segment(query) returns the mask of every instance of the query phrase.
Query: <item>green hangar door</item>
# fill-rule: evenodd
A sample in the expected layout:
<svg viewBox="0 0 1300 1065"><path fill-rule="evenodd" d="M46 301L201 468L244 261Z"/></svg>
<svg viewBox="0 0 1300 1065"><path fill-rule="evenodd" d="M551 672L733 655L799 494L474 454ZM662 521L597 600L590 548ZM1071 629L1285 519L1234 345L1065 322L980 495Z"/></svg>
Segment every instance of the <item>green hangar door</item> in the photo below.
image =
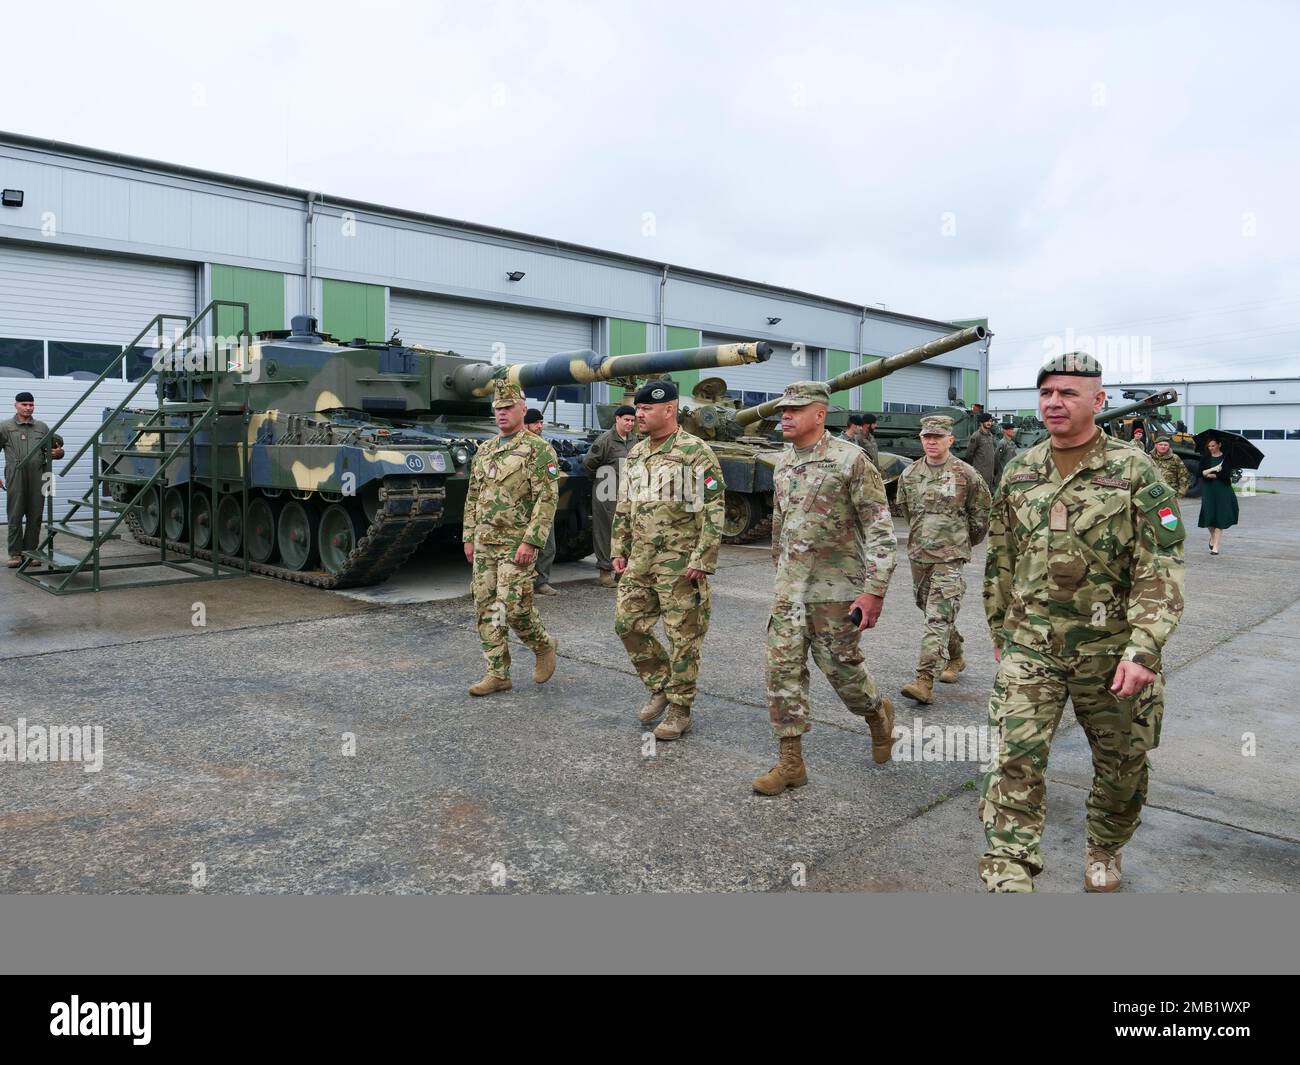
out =
<svg viewBox="0 0 1300 1065"><path fill-rule="evenodd" d="M11 416L14 393L31 390L36 400L36 417L52 427L155 314L194 315L198 269L194 264L95 254L0 241L0 410ZM127 379L107 380L61 430L70 459L100 422L105 408L112 409L122 400L148 364L138 358L127 365ZM88 453L67 476L54 483L56 515L89 487L90 457ZM146 385L132 402L141 407L153 406L155 395L152 385Z"/></svg>
<svg viewBox="0 0 1300 1065"><path fill-rule="evenodd" d="M463 356L509 363L541 361L556 353L593 348L593 319L502 305L473 302L393 290L390 297L389 328L398 331L402 341L440 350L452 350ZM555 420L576 428L583 428L591 386L577 386L559 390ZM541 408L546 395L544 390L528 396L529 406Z"/></svg>
<svg viewBox="0 0 1300 1065"><path fill-rule="evenodd" d="M822 349L797 347L779 342L771 342L772 352L770 359L765 363L700 371L701 379L720 376L727 382L728 392L740 401L743 406L751 406L780 396L788 384L796 381L820 378L825 360ZM743 342L754 338L734 337L705 333L700 343L706 346Z"/></svg>

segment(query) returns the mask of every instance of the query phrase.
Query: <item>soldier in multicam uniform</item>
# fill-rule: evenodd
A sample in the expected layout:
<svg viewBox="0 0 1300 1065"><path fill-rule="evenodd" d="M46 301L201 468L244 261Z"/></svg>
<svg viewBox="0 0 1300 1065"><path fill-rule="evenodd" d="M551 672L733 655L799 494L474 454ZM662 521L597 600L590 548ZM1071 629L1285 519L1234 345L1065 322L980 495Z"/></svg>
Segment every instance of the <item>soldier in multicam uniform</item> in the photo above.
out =
<svg viewBox="0 0 1300 1065"><path fill-rule="evenodd" d="M875 466L849 444L830 435L823 427L830 395L825 383L808 381L787 385L779 405L784 439L794 446L782 454L775 468L772 556L776 568L775 597L767 633L767 695L770 717L780 746L778 763L751 783L756 792L772 796L807 783L800 738L809 729L808 650L849 711L866 719L871 732L873 759L879 764L889 760L893 742L893 706L881 696L863 664L859 632L876 625L896 558L896 543L883 482ZM863 612L858 625L849 619L855 606Z"/></svg>
<svg viewBox="0 0 1300 1065"><path fill-rule="evenodd" d="M553 450L543 438L523 429L526 404L519 386L498 380L494 386L493 413L501 434L482 444L473 460L465 503L463 540L466 558L473 566L472 586L482 649L487 662L486 676L468 689L471 695L482 696L512 688L507 625L536 655L534 682L545 683L555 671L557 641L548 635L533 602L534 567L538 552L546 544L557 506L559 469Z"/></svg>
<svg viewBox="0 0 1300 1065"><path fill-rule="evenodd" d="M1012 459L1016 456L1018 450L1015 443L1016 429L1015 424L1003 424L1001 437L996 440L995 447L995 479L994 488L1000 482L1003 472Z"/></svg>
<svg viewBox="0 0 1300 1065"><path fill-rule="evenodd" d="M921 704L932 703L934 679L953 684L964 669L963 640L955 624L966 586L963 568L988 531L992 495L978 471L949 452L954 441L951 417L935 415L923 417L919 433L926 455L912 463L899 478L896 500L909 526L908 548L916 603L926 616L916 679L902 688L902 693Z"/></svg>
<svg viewBox="0 0 1300 1065"><path fill-rule="evenodd" d="M976 415L977 429L971 436L967 449L966 462L978 472L991 490L997 481L995 475L996 469L995 442L990 431L993 416L981 409Z"/></svg>
<svg viewBox="0 0 1300 1065"><path fill-rule="evenodd" d="M675 741L690 729L701 648L711 615L708 575L715 571L724 517L724 487L719 461L706 444L677 426L677 387L669 380L646 383L635 395L637 425L644 438L631 449L626 460L611 540L613 569L620 577L617 591L615 629L651 698L638 714L638 720L645 725L668 713L653 733L658 740ZM660 616L670 645L667 651L651 632Z"/></svg>
<svg viewBox="0 0 1300 1065"><path fill-rule="evenodd" d="M1045 776L1050 742L1068 697L1093 751L1094 781L1088 800L1085 889L1111 892L1120 886L1120 849L1134 833L1146 795L1148 754L1158 743L1162 711L1161 650L1178 623L1183 605L1183 526L1174 495L1145 453L1100 431L1092 421L1104 403L1099 362L1087 354L1071 353L1050 359L1038 373L1039 411L1051 437L1018 456L1007 468L993 506L984 594L986 611L1000 665L989 707L990 724L999 730L998 754L985 780L980 808L988 847L979 864L981 878L990 891L1030 891L1042 865L1040 846L1045 814Z"/></svg>
<svg viewBox="0 0 1300 1065"><path fill-rule="evenodd" d="M1183 460L1172 451L1172 438L1167 434L1156 435L1152 460L1165 483L1172 489L1177 498L1185 498L1190 486L1190 475Z"/></svg>

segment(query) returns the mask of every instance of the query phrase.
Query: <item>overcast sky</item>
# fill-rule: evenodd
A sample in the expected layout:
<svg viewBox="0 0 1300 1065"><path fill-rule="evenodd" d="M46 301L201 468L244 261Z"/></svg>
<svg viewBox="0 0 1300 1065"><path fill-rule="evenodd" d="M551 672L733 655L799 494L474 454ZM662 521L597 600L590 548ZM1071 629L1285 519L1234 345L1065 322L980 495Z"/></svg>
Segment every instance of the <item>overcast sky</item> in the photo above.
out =
<svg viewBox="0 0 1300 1065"><path fill-rule="evenodd" d="M1300 374L1300 77L1297 73L1300 7L1290 3L1057 5L1023 4L710 3L276 3L173 4L11 5L5 15L0 128L518 230L941 319L987 316L997 335L991 350L992 386L1028 385L1045 353L1100 335L1111 382Z"/></svg>

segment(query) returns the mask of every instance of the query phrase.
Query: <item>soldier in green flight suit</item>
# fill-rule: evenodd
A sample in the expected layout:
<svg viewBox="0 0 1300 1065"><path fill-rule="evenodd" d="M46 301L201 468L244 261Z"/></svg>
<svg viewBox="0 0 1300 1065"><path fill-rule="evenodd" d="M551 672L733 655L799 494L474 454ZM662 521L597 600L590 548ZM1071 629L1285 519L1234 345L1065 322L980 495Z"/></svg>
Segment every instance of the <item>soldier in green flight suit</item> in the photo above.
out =
<svg viewBox="0 0 1300 1065"><path fill-rule="evenodd" d="M40 540L41 511L45 501L44 485L51 470L50 460L62 459L64 440L57 434L51 434L47 424L34 418L35 401L32 392L22 391L15 398L15 416L0 423L0 446L5 458L5 477L0 480L0 488L6 492L8 531L8 567L15 568L22 562L22 552L36 550ZM18 464L32 451L45 451L45 458L33 458L18 469Z"/></svg>

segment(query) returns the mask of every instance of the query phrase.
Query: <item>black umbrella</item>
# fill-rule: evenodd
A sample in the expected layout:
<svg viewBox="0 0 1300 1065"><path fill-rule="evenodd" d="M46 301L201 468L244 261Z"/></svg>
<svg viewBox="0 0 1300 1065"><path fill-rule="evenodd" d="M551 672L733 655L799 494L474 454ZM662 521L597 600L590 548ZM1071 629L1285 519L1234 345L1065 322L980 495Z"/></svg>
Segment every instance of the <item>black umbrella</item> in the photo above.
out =
<svg viewBox="0 0 1300 1065"><path fill-rule="evenodd" d="M1211 439L1217 440L1221 446L1223 454L1229 465L1236 468L1258 470L1265 456L1252 442L1237 434L1218 429L1209 429L1196 434L1195 438L1201 455L1208 455L1207 442Z"/></svg>

